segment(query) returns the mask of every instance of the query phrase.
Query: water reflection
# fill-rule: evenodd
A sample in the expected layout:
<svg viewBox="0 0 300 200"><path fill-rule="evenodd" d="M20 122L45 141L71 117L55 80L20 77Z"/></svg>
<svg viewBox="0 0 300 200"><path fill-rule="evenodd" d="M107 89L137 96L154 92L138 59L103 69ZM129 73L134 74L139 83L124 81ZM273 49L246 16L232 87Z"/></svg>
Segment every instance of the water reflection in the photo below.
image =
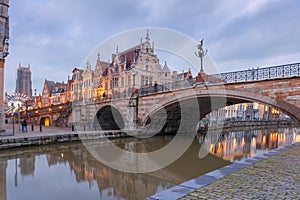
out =
<svg viewBox="0 0 300 200"><path fill-rule="evenodd" d="M34 176L35 166L35 156L30 154L26 154L28 155L19 158L19 162L20 172L23 177L28 176Z"/></svg>
<svg viewBox="0 0 300 200"><path fill-rule="evenodd" d="M105 166L94 158L90 154L81 143L39 147L14 150L2 151L0 158L2 161L0 174L1 180L7 178L0 183L2 197L0 199L57 199L143 199L153 194L200 175L229 164L230 163L211 155L207 155L204 159L198 159L198 153L200 145L195 141L183 156L166 168L154 172L143 174L134 174L121 172ZM112 141L117 145L127 150L139 152L153 151L167 143L173 138L161 136L142 140L133 138L117 139ZM96 147L106 145L102 141L99 141L88 144Z"/></svg>
<svg viewBox="0 0 300 200"><path fill-rule="evenodd" d="M115 199L143 199L157 192L164 190L182 182L201 175L231 163L227 161L240 160L258 153L260 151L271 149L295 142L300 141L299 129L291 129L239 131L224 133L218 135L209 133L203 138L203 145L207 144L211 153L202 159L199 159L198 154L201 145L199 144L200 140L195 140L186 153L173 163L164 169L149 173L143 174L133 174L121 172L107 167L92 157L85 147L80 143L27 148L1 151L0 162L0 200L13 199ZM124 149L139 152L149 152L157 149L170 141L173 137L153 137L155 138L143 139L127 138L113 140L114 144ZM106 145L102 142L98 141L89 143L96 147Z"/></svg>
<svg viewBox="0 0 300 200"><path fill-rule="evenodd" d="M7 161L5 160L0 160L0 200L6 200L6 177Z"/></svg>
<svg viewBox="0 0 300 200"><path fill-rule="evenodd" d="M203 138L199 138L199 143L205 142L211 144L209 149L210 153L216 156L225 160L232 161L236 161L245 159L250 157L256 154L259 154L263 151L270 150L300 141L299 129L295 128L282 128L280 129L269 129L257 130L239 131L235 131L224 133L218 135L212 134L207 134L203 142Z"/></svg>

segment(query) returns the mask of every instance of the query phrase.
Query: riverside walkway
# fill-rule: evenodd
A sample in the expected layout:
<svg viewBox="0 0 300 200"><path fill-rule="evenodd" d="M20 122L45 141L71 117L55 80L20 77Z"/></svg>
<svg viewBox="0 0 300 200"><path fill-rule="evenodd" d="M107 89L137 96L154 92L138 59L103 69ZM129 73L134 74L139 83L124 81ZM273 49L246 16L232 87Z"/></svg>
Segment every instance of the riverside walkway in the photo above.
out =
<svg viewBox="0 0 300 200"><path fill-rule="evenodd" d="M151 196L147 200L157 199L156 200L178 199L182 200L213 199L273 199L300 199L300 143L298 140L296 143L270 151L261 155L257 155L242 162L237 162L230 165L188 181L180 184L162 192Z"/></svg>
<svg viewBox="0 0 300 200"><path fill-rule="evenodd" d="M99 139L109 137L122 137L126 136L126 134L117 130L113 131L72 131L72 128L50 126L48 127L43 126L40 132L40 126L35 126L33 132L30 125L28 128L28 132L23 132L18 130L18 124L15 125L15 131L13 135L12 124L6 124L6 131L0 133L0 150L14 147L29 146L51 144L56 143L69 142L73 142L77 141Z"/></svg>

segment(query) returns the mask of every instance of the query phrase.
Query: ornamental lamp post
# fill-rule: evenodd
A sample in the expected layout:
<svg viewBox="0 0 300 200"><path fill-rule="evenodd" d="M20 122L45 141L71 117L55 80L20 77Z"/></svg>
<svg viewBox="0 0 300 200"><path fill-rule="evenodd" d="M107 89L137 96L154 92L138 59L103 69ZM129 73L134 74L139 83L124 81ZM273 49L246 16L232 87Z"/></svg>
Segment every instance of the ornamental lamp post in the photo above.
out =
<svg viewBox="0 0 300 200"><path fill-rule="evenodd" d="M203 72L203 59L205 55L206 55L208 50L206 49L205 51L203 48L203 43L204 39L203 38L197 46L198 50L199 51L195 52L195 55L200 58L201 64L200 72Z"/></svg>
<svg viewBox="0 0 300 200"><path fill-rule="evenodd" d="M18 129L20 133L20 119L21 121L20 112L20 105L18 102Z"/></svg>
<svg viewBox="0 0 300 200"><path fill-rule="evenodd" d="M12 101L11 105L12 109L12 123L13 135L15 135L15 131L14 126L15 122L14 124L15 120L14 113L15 115L14 110L14 104Z"/></svg>

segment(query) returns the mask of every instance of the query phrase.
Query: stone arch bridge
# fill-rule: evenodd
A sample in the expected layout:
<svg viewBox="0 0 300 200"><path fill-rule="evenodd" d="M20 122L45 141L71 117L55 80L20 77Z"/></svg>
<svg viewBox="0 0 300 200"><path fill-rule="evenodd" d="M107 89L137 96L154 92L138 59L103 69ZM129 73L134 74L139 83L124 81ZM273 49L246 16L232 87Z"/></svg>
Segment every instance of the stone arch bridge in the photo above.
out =
<svg viewBox="0 0 300 200"><path fill-rule="evenodd" d="M268 105L277 109L288 115L296 122L300 122L300 76L295 76L270 78L270 73L268 79L260 80L256 71L257 79L254 79L255 73L252 73L252 79L240 82L236 81L230 82L226 81L211 83L198 83L186 81L183 85L179 86L174 83L168 85L156 92L152 88L144 89L144 92L139 91L139 95L134 95L130 98L106 101L85 103L79 104L73 108L73 119L78 129L82 128L87 129L95 129L97 125L100 125L100 129L104 130L119 129L133 129L138 125L143 127L148 126L158 132L171 132L179 130L182 124L188 124L189 129L195 131L199 120L207 114L222 107L239 103L250 102L257 102Z"/></svg>

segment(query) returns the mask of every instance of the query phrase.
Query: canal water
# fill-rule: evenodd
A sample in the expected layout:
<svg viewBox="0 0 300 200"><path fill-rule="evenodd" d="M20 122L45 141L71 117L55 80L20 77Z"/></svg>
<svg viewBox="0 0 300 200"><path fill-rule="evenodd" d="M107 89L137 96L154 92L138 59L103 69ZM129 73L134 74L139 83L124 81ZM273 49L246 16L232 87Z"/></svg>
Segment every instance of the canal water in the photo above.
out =
<svg viewBox="0 0 300 200"><path fill-rule="evenodd" d="M44 200L61 199L142 199L169 188L175 185L227 165L233 162L237 162L263 152L296 142L300 142L300 132L298 128L284 128L280 129L247 130L224 132L220 134L208 133L204 136L198 135L188 150L177 160L166 168L149 173L138 174L121 172L108 167L104 165L94 158L86 149L82 143L78 143L54 145L6 150L0 152L0 200L9 200L20 199L25 200L44 199ZM167 136L158 136L146 139L126 138L112 140L117 146L122 147L129 143L136 143L139 149L150 151L156 150L171 141L173 137ZM210 153L203 157L199 158L199 152L201 145L207 147Z"/></svg>

